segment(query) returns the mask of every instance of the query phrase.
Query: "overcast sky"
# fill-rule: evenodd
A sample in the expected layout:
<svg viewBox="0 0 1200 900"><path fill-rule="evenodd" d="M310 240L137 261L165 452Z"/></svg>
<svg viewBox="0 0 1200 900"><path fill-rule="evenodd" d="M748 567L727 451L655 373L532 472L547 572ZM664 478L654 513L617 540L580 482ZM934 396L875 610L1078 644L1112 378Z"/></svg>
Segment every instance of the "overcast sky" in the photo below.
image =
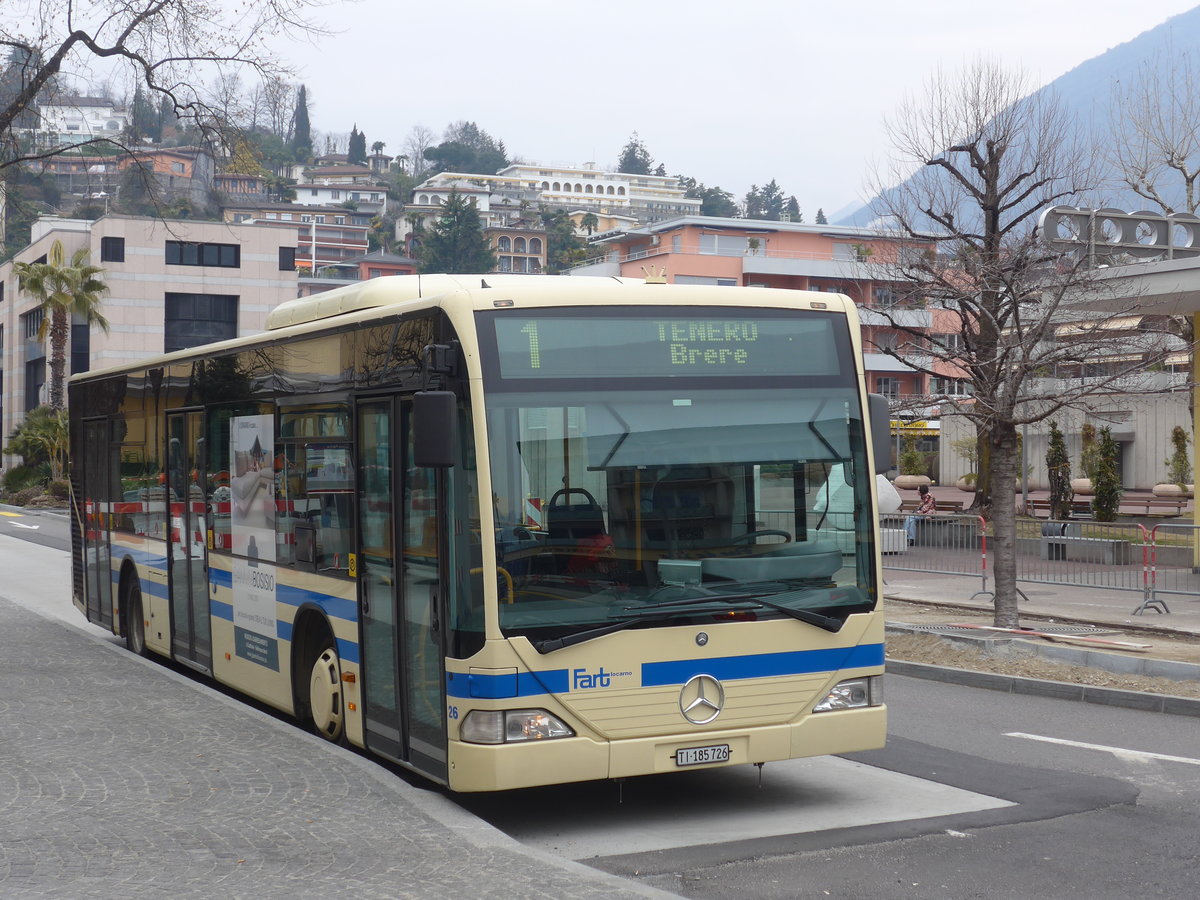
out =
<svg viewBox="0 0 1200 900"><path fill-rule="evenodd" d="M321 15L339 33L320 39L318 47L287 46L308 88L314 130L346 133L356 123L370 142L386 141L388 153L399 154L412 125L425 125L439 135L452 120L469 119L506 144L510 156L535 163L613 165L630 134L636 129L656 163L742 196L751 185L775 178L786 193L796 195L808 222L820 206L828 215L863 198L867 168L885 152L882 120L939 65L952 68L983 54L1026 69L1037 85L1047 83L1075 66L1197 5L1196 0L1018 0L988 5L942 0L822 0L767 0L733 3L710 0L526 0L514 3L479 0L408 3L397 0L361 0L354 4L335 3Z"/></svg>

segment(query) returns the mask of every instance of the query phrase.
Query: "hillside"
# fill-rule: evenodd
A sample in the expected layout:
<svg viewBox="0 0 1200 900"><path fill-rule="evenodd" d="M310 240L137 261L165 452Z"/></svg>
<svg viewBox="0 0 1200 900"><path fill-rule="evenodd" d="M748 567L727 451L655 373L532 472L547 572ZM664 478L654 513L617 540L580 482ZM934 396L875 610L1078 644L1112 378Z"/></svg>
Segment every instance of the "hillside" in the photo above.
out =
<svg viewBox="0 0 1200 900"><path fill-rule="evenodd" d="M1041 89L1056 92L1068 110L1075 114L1081 128L1096 127L1101 135L1108 127L1110 101L1114 85L1134 79L1142 63L1153 61L1164 68L1164 77L1173 59L1200 46L1200 6L1190 11L1180 14L1124 43L1080 64ZM872 220L870 205L843 210L831 220L834 224L863 226ZM1114 188L1105 198L1107 205L1129 210L1145 208L1145 202L1131 193Z"/></svg>

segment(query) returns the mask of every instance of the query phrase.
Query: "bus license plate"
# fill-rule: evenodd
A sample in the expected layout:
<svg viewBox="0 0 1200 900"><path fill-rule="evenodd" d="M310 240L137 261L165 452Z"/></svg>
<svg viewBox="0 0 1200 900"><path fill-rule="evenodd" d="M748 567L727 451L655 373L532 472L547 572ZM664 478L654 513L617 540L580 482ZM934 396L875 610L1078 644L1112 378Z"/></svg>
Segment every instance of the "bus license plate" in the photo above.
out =
<svg viewBox="0 0 1200 900"><path fill-rule="evenodd" d="M676 752L676 766L685 766L723 762L728 762L730 757L730 745L713 745L710 746L680 749Z"/></svg>

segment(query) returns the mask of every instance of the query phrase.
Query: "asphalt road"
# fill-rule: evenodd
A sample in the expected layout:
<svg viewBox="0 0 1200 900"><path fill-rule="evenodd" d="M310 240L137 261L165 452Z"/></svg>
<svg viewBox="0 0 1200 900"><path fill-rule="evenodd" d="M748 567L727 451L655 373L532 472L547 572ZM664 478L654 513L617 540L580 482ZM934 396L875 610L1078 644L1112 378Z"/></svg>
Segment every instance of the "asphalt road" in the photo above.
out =
<svg viewBox="0 0 1200 900"><path fill-rule="evenodd" d="M70 522L66 512L54 510L27 510L12 506L0 505L0 532L9 536L59 550L70 552Z"/></svg>
<svg viewBox="0 0 1200 900"><path fill-rule="evenodd" d="M1195 896L1200 849L1200 734L1196 719L994 692L893 676L888 681L891 733L888 749L854 757L859 761L1017 802L1014 807L789 837L591 860L592 864L689 897L706 898L969 898L1106 898Z"/></svg>
<svg viewBox="0 0 1200 900"><path fill-rule="evenodd" d="M766 766L759 788L757 770L738 767L611 783L565 786L486 797L456 797L461 807L481 816L540 853L555 853L638 882L690 897L997 898L1193 897L1200 844L1200 733L1196 719L982 690L891 675L887 681L891 733L888 748L843 759L805 760ZM70 605L67 556L53 572L8 568L6 589L24 605L96 633ZM0 514L0 533L52 547L67 545L68 521L58 513ZM220 740L236 743L240 737L233 731Z"/></svg>

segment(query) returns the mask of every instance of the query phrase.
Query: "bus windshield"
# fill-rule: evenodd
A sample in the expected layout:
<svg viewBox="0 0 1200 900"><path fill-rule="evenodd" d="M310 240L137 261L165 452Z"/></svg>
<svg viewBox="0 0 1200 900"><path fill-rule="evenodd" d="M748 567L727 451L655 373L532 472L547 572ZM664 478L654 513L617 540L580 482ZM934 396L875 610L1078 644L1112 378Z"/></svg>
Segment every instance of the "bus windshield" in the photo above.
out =
<svg viewBox="0 0 1200 900"><path fill-rule="evenodd" d="M627 367L598 366L604 371L585 388L582 363L547 347L546 335L594 347L596 319L536 320L542 366L526 366L527 346L518 345L520 370L504 360L505 334L528 338L529 314L499 328L499 363L492 357L487 419L493 486L501 628L542 641L635 617L646 627L719 617L778 618L790 609L811 611L836 620L873 608L875 596L869 525L869 480L859 397L844 335L845 320L826 316L829 330L796 328L794 319L766 319L754 323L758 338L788 336L772 349L750 348L756 374L703 370L670 377L669 361L646 359L621 348ZM627 348L656 326L629 316ZM796 340L823 342L807 356ZM672 615L643 615L666 608Z"/></svg>

